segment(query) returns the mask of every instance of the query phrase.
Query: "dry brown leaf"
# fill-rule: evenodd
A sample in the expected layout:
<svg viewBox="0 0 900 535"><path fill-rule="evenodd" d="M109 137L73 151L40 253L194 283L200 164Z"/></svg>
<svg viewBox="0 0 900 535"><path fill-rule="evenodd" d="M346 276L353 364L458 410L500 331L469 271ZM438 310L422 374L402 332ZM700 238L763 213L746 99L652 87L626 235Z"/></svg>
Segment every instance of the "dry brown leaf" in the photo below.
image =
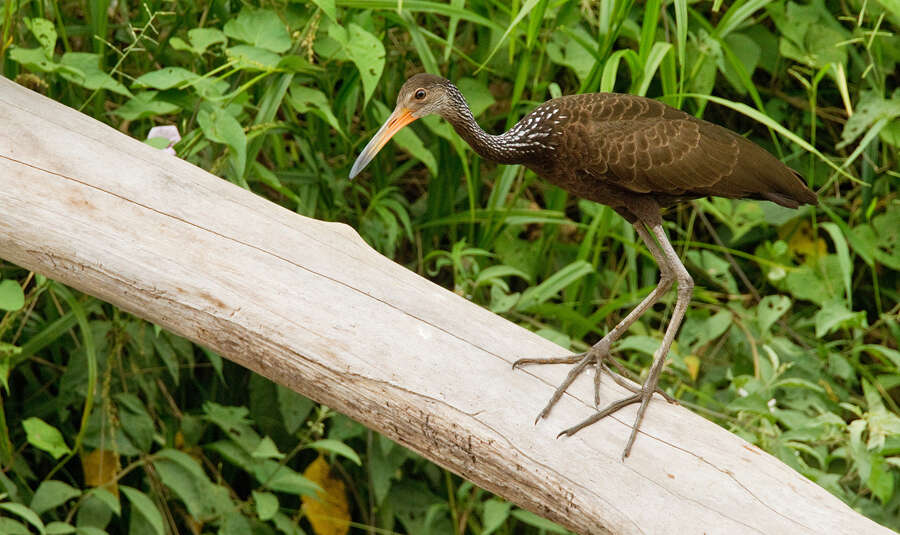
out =
<svg viewBox="0 0 900 535"><path fill-rule="evenodd" d="M318 458L310 464L304 472L304 476L319 485L323 489L315 496L305 495L301 497L304 511L316 535L345 535L349 532L350 520L349 508L344 482L331 476L331 468L321 453Z"/></svg>
<svg viewBox="0 0 900 535"><path fill-rule="evenodd" d="M118 487L116 481L116 475L120 467L118 455L114 451L98 449L82 456L82 461L85 483L87 486L98 487L103 486L107 490L117 497L119 496Z"/></svg>

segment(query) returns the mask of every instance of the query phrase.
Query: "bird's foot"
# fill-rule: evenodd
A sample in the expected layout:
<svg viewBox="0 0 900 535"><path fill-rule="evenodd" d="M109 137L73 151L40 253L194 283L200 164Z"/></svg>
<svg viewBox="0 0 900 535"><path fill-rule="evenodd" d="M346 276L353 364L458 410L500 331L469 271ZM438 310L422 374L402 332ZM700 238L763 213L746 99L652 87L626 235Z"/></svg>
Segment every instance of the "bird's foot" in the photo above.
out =
<svg viewBox="0 0 900 535"><path fill-rule="evenodd" d="M611 363L622 373L628 375L627 370L617 361L610 356L610 341L603 339L593 346L586 352L565 357L553 358L532 358L520 359L513 363L513 369L524 365L541 364L575 364L569 372L564 380L552 395L548 403L536 418L535 423L549 414L552 408L578 376L589 366L593 365L596 369L594 382L595 406L599 406L599 390L601 371L605 371L619 384L631 390L636 388L610 372L607 363Z"/></svg>
<svg viewBox="0 0 900 535"><path fill-rule="evenodd" d="M558 436L569 436L628 405L640 402L641 406L622 458L627 457L633 443L646 407L654 393L660 393L669 403L678 403L675 399L656 386L655 381L651 388L649 384L639 387L621 377L631 377L632 375L623 365L610 355L610 341L603 339L583 353L559 358L532 358L520 359L513 363L513 369L523 365L540 364L574 364L564 380L555 391L546 405L536 418L535 423L546 417L563 394L574 381L588 366L593 365L596 369L594 380L594 404L599 407L600 403L599 389L601 373L604 372L620 386L632 392L633 395L613 403L580 423L561 432ZM622 376L612 372L609 367L610 363Z"/></svg>

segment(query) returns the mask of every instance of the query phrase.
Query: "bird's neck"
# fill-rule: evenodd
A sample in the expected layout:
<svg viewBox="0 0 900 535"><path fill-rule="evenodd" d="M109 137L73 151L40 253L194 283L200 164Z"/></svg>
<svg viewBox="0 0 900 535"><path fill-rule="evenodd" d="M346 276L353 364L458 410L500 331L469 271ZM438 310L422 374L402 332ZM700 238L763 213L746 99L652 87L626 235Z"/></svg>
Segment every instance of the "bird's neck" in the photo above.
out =
<svg viewBox="0 0 900 535"><path fill-rule="evenodd" d="M526 163L536 147L530 147L531 142L515 136L515 128L501 135L493 135L486 132L479 126L460 93L455 98L462 99L461 103L455 102L453 106L455 113L444 117L453 127L456 132L471 146L473 150L483 158L500 163L509 164Z"/></svg>

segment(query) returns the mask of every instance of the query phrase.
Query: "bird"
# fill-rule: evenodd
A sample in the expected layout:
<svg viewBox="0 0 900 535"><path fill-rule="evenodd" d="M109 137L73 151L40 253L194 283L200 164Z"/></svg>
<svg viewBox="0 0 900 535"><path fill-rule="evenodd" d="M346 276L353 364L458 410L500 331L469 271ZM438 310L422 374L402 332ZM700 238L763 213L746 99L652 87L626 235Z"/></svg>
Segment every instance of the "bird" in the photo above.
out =
<svg viewBox="0 0 900 535"><path fill-rule="evenodd" d="M512 366L565 363L574 365L534 422L544 419L571 384L589 366L595 366L594 397L598 408L601 372L605 372L632 394L610 404L557 436L569 436L628 405L640 404L621 458L629 457L645 413L655 392L674 402L658 385L661 371L691 299L694 282L663 230L661 210L681 202L711 196L765 200L790 208L818 204L817 195L808 188L802 176L761 147L726 128L698 118L653 99L629 94L600 92L561 96L542 103L505 132L494 136L484 131L477 123L461 91L446 78L427 73L414 74L401 86L393 112L363 149L349 172L350 179L356 178L394 134L417 119L433 114L443 117L480 157L500 164L522 164L543 179L579 197L607 205L630 223L659 266L659 285L586 352L561 358L519 359ZM611 357L612 344L671 289L677 283L676 303L646 378L640 388L611 373L610 364L626 375L624 367Z"/></svg>

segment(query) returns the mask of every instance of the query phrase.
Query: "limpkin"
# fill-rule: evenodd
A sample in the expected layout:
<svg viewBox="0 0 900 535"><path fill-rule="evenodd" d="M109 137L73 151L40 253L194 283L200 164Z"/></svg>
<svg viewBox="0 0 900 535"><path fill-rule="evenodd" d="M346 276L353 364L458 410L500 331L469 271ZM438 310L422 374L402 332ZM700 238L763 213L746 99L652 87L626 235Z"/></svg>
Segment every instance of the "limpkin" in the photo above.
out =
<svg viewBox="0 0 900 535"><path fill-rule="evenodd" d="M672 401L658 386L660 373L693 291L693 281L672 246L662 226L660 209L682 201L709 196L768 200L789 208L818 203L816 195L806 186L800 175L757 145L727 129L695 117L654 100L629 94L595 93L558 97L543 103L503 134L491 136L478 126L461 92L448 80L431 74L416 74L402 85L393 113L365 147L351 169L350 178L354 178L396 132L417 119L433 113L442 116L482 158L505 164L522 164L550 182L580 197L608 205L632 224L661 269L659 285L598 342L585 353L557 359L521 359L512 365L563 363L575 364L536 419L544 418L573 381L589 364L595 364L595 404L599 405L599 378L603 370L633 394L604 408L582 422L559 433L568 436L630 404L641 403L622 457L628 457L650 399L656 391ZM610 355L611 345L670 289L674 281L678 283L676 304L649 372L640 389L618 379L607 366L607 361L623 369Z"/></svg>

